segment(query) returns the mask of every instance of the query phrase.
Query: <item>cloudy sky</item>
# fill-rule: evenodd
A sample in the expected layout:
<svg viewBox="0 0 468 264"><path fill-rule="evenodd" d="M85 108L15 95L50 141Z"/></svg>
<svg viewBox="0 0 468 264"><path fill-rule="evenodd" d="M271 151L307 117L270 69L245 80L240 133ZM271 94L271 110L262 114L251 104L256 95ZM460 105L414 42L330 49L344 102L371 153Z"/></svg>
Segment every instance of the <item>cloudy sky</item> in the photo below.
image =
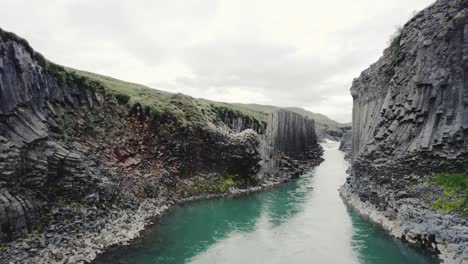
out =
<svg viewBox="0 0 468 264"><path fill-rule="evenodd" d="M414 11L423 9L434 0L247 0L98 0L0 0L0 27L26 38L34 48L56 63L147 85L154 88L220 101L268 104L283 106L296 106L323 113L337 120L345 122L351 119L352 100L349 91L353 78L379 58L396 26L404 24Z"/></svg>

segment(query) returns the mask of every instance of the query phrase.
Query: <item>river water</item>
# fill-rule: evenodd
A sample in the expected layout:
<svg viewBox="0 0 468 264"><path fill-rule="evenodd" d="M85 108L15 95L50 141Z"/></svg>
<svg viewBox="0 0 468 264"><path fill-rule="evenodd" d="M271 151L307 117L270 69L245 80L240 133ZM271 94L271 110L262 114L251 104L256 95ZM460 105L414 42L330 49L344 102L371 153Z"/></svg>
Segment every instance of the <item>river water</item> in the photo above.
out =
<svg viewBox="0 0 468 264"><path fill-rule="evenodd" d="M177 263L192 263L196 264L223 263L243 264L254 263L284 263L289 264L302 263L335 264L358 263L381 264L399 264L438 263L436 259L389 236L378 226L373 224L345 204L340 197L337 190L345 181L348 164L344 159L344 154L338 150L338 142L327 142L324 146L325 150L323 163L298 179L281 185L272 189L246 196L194 202L173 208L154 225L147 230L141 239L135 240L130 245L111 249L96 259L95 263L138 264Z"/></svg>

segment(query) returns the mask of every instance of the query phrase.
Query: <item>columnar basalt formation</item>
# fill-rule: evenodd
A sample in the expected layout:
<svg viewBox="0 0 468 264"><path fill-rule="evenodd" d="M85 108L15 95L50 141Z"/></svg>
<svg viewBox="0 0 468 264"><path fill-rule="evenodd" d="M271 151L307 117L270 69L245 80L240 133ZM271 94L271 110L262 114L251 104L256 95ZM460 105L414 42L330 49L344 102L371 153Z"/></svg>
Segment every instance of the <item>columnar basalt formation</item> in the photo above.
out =
<svg viewBox="0 0 468 264"><path fill-rule="evenodd" d="M297 167L295 175L299 175L303 169L298 163L303 162L310 164L315 164L321 161L321 156L323 152L322 148L318 143L316 134L314 120L308 118L293 112L285 110L279 110L269 114L268 124L266 129L265 138L262 143L260 152L262 157L261 166L258 176L260 179L267 178L282 177L284 173L289 174L291 169Z"/></svg>
<svg viewBox="0 0 468 264"><path fill-rule="evenodd" d="M351 128L350 128L343 130L345 131L341 137L340 140L339 150L340 150L346 153L346 159L348 159L351 157L352 151L352 133Z"/></svg>
<svg viewBox="0 0 468 264"><path fill-rule="evenodd" d="M132 195L147 197L158 196L166 192L178 194L179 178L192 177L209 173L220 175L228 173L248 178L256 173L260 157L258 152L259 138L257 133L249 128L262 132L264 125L254 119L237 114L237 118L245 121L225 123L233 130L221 129L222 125L216 125L216 119L226 119L223 115L210 120L201 113L192 98L177 94L172 96L171 102L186 111L187 120L167 112L154 116L140 104L128 105L128 98L123 95L109 93L98 82L82 77L49 62L32 50L26 42L11 33L1 31L0 38L0 224L0 240L9 240L40 227L39 211L49 209L57 203L86 202L86 197L100 197L96 203L126 195L127 190ZM117 184L127 187L122 189L116 188ZM191 195L186 192L179 195Z"/></svg>
<svg viewBox="0 0 468 264"><path fill-rule="evenodd" d="M314 121L295 113L289 111L281 110L270 114L267 129L267 138L270 138L272 142L272 147L274 151L281 152L292 158L300 160L308 159L314 155L317 147L318 146L315 131Z"/></svg>
<svg viewBox="0 0 468 264"><path fill-rule="evenodd" d="M234 110L230 109L226 107L216 107L215 109L219 117L222 121L224 123L231 129L238 133L243 131L247 129L251 129L260 134L264 134L265 130L265 125L260 123L248 116L242 114Z"/></svg>
<svg viewBox="0 0 468 264"><path fill-rule="evenodd" d="M352 153L353 163L350 177L341 192L347 199L382 223L396 236L442 253L443 258L449 261L459 262L468 261L468 228L466 224L467 216L454 213L448 215L432 209L431 205L441 192L440 188L428 183L428 179L436 172L468 172L468 0L440 0L413 17L393 39L390 47L384 51L383 57L354 80L351 91L354 100L352 134Z"/></svg>
<svg viewBox="0 0 468 264"><path fill-rule="evenodd" d="M107 80L117 81L70 69L51 63L32 49L26 41L13 34L0 30L0 260L27 263L73 263L94 258L96 253L106 247L135 237L148 218L178 201L258 190L264 183L256 177L260 168L261 145L265 138L266 122L257 118L263 114L250 114L223 104L198 100L185 95L165 93L150 89L139 88L138 94L147 96L140 99L104 84ZM279 144L294 143L295 148L280 148L295 157L318 156L312 150L301 146L301 139L309 146L316 142L313 132L313 122L294 117L275 124L275 131L280 131L279 125L294 125L293 132L280 133ZM297 165L291 164L282 171L285 178L297 172ZM8 244L3 251L4 243L27 234L31 234L21 241ZM135 231L122 232L122 226ZM302 133L310 134L311 138L303 137ZM289 142L287 136L294 136Z"/></svg>

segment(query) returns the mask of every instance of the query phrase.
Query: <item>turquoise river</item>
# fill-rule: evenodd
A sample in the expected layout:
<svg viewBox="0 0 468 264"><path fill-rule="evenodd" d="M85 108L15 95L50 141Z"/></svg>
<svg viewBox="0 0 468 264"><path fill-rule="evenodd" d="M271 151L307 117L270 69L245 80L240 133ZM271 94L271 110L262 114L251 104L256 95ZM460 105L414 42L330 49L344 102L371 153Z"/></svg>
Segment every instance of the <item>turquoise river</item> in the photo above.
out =
<svg viewBox="0 0 468 264"><path fill-rule="evenodd" d="M219 263L247 264L252 263L282 263L291 264L300 263L335 264L358 263L381 264L398 264L439 263L436 259L389 236L378 226L373 224L344 203L337 190L345 181L348 164L344 159L344 154L338 150L338 143L328 141L324 146L324 163L297 179L268 190L246 196L194 202L175 207L144 232L143 236L126 246L111 248L95 260L96 264L114 263L119 264L198 263L202 264Z"/></svg>

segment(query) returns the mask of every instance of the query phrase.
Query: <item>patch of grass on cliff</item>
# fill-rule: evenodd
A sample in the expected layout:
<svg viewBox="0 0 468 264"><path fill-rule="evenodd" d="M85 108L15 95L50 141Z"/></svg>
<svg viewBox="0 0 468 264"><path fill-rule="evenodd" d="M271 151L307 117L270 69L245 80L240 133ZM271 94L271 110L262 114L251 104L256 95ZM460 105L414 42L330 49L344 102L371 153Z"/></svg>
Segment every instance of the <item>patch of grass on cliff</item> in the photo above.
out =
<svg viewBox="0 0 468 264"><path fill-rule="evenodd" d="M221 183L219 184L218 191L222 193L226 192L229 188L234 187L236 187L238 185L236 181L233 177L224 177L221 179Z"/></svg>
<svg viewBox="0 0 468 264"><path fill-rule="evenodd" d="M261 117L267 119L268 113L276 111L280 109L285 109L296 113L310 118L314 120L318 124L329 128L330 129L336 129L340 127L346 126L350 126L352 124L348 123L344 124L345 123L340 123L322 114L318 113L311 112L307 110L297 107L286 107L284 108L275 106L267 105L253 104L249 104L235 103L234 106L242 107L242 109L250 109L257 112L263 112L264 117Z"/></svg>
<svg viewBox="0 0 468 264"><path fill-rule="evenodd" d="M151 107L158 112L162 112L166 108L170 98L173 94L149 88L145 86L138 84L123 81L109 77L89 72L76 70L75 69L67 68L68 71L73 72L79 75L98 82L102 84L105 89L109 92L115 95L123 95L127 96L131 98L131 103L139 103L145 106Z"/></svg>
<svg viewBox="0 0 468 264"><path fill-rule="evenodd" d="M391 56L392 62L395 66L397 63L398 56L400 53L402 36L402 27L397 27L396 32L391 36L390 41Z"/></svg>
<svg viewBox="0 0 468 264"><path fill-rule="evenodd" d="M191 125L200 119L212 121L219 121L216 115L218 111L216 108L221 106L232 110L238 115L249 117L262 123L266 123L266 117L264 113L245 108L240 107L230 104L214 102L200 99L196 99L182 94L175 94L150 88L139 84L123 81L113 78L89 72L77 70L59 65L49 61L43 56L32 48L26 40L11 32L4 31L0 27L0 39L5 40L11 40L21 44L25 48L44 70L53 76L60 85L70 82L89 88L102 88L114 95L117 100L121 103L139 104L150 109L152 114L159 115L168 114L176 119L182 125L186 124ZM186 105L187 101L190 104Z"/></svg>
<svg viewBox="0 0 468 264"><path fill-rule="evenodd" d="M189 126L195 123L206 120L215 122L221 109L227 109L234 112L239 116L246 116L261 123L265 123L267 119L266 114L264 113L226 103L210 101L203 99L198 99L178 93L176 94L154 89L143 85L123 81L113 78L93 73L67 68L67 71L100 83L106 90L122 100L131 104L139 103L144 107L149 107L152 113L158 115L169 114L175 117L181 125Z"/></svg>
<svg viewBox="0 0 468 264"><path fill-rule="evenodd" d="M246 181L237 174L225 174L221 179L221 188L223 192L227 191L229 188L238 186L245 185L246 183Z"/></svg>
<svg viewBox="0 0 468 264"><path fill-rule="evenodd" d="M456 20L461 19L465 17L465 15L464 11L460 11L455 15L454 19Z"/></svg>
<svg viewBox="0 0 468 264"><path fill-rule="evenodd" d="M237 116L247 116L262 123L266 124L268 117L268 113L261 111L257 111L243 106L238 104L234 104L219 102L203 99L199 99L203 104L210 105L210 106L213 110L219 113L224 111L226 110L230 110L234 112Z"/></svg>
<svg viewBox="0 0 468 264"><path fill-rule="evenodd" d="M428 182L443 187L443 194L439 196L437 200L433 204L433 208L437 210L441 210L445 213L457 212L461 215L468 215L468 175L460 173L437 173L434 178L428 179Z"/></svg>
<svg viewBox="0 0 468 264"><path fill-rule="evenodd" d="M194 188L195 191L205 193L224 193L233 187L238 187L247 184L248 180L241 177L237 174L228 174L230 173L218 177L214 177L210 179L206 179L205 181L195 183Z"/></svg>

